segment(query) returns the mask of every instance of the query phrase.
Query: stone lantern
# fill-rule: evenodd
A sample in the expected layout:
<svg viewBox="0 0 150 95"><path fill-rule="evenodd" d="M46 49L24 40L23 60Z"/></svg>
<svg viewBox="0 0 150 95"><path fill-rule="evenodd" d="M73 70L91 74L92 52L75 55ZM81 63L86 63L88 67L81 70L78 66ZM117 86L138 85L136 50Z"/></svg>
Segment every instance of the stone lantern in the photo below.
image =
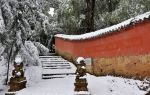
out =
<svg viewBox="0 0 150 95"><path fill-rule="evenodd" d="M12 77L10 78L10 82L9 83L10 89L7 91L12 92L18 91L24 88L26 88L26 84L27 80L26 82L26 77L24 77L24 73L23 64L21 56L18 56L15 58L14 67L15 68L12 72Z"/></svg>
<svg viewBox="0 0 150 95"><path fill-rule="evenodd" d="M79 95L90 95L90 92L89 94L87 86L88 84L86 78L86 66L85 61L83 57L79 57L77 60L77 62L76 66L77 64L76 75L75 84L74 82L75 87L74 91L77 92L74 94Z"/></svg>

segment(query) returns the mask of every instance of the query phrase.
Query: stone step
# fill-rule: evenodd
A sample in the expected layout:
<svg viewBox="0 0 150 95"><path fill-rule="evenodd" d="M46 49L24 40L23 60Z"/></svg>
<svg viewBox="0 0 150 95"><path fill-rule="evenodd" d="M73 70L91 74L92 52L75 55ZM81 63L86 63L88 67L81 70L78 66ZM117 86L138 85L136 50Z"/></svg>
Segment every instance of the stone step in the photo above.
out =
<svg viewBox="0 0 150 95"><path fill-rule="evenodd" d="M62 60L41 60L41 62L57 62L55 63L59 62L57 63L62 62L68 62L70 61Z"/></svg>
<svg viewBox="0 0 150 95"><path fill-rule="evenodd" d="M71 69L54 69L56 70L52 69L43 69L42 74L63 74L67 73L65 74L70 73L75 73L75 71Z"/></svg>
<svg viewBox="0 0 150 95"><path fill-rule="evenodd" d="M75 69L73 65L73 64L68 61L64 59L60 56L40 56L40 58L42 65L43 70L42 73L42 79L46 79L61 78L66 77L68 75L74 75L75 73Z"/></svg>
<svg viewBox="0 0 150 95"><path fill-rule="evenodd" d="M43 63L42 68L47 67L72 67L70 65L66 64L55 64L57 65L53 64L44 64ZM66 66L67 65L69 66Z"/></svg>
<svg viewBox="0 0 150 95"><path fill-rule="evenodd" d="M63 58L60 56L38 56L41 58Z"/></svg>
<svg viewBox="0 0 150 95"><path fill-rule="evenodd" d="M38 57L41 59L45 59L48 58L46 59L53 58L63 58L60 56L61 57L53 56L54 57L48 56L50 57Z"/></svg>
<svg viewBox="0 0 150 95"><path fill-rule="evenodd" d="M57 59L59 58L54 58L52 59L39 59L42 61L67 61L62 58Z"/></svg>
<svg viewBox="0 0 150 95"><path fill-rule="evenodd" d="M41 62L57 62L55 63L60 62L69 62L66 60L50 60L46 61L48 60L44 60Z"/></svg>
<svg viewBox="0 0 150 95"><path fill-rule="evenodd" d="M68 64L66 64L62 65L58 66L60 65L56 66L58 65L42 65L42 68L49 68L56 67L54 68L66 67L72 67L68 65L69 66L65 66Z"/></svg>
<svg viewBox="0 0 150 95"><path fill-rule="evenodd" d="M46 55L51 56L56 56L56 53L49 53Z"/></svg>
<svg viewBox="0 0 150 95"><path fill-rule="evenodd" d="M69 62L42 62L42 64L57 64L55 65L60 64L69 64Z"/></svg>
<svg viewBox="0 0 150 95"><path fill-rule="evenodd" d="M71 76L69 75L73 75L75 74L62 74L60 75L42 75L42 79L48 79L61 78L68 77L68 75Z"/></svg>
<svg viewBox="0 0 150 95"><path fill-rule="evenodd" d="M49 66L64 66L69 65L69 63L65 63L61 64L56 63L52 64L48 63L44 63L43 62L42 67Z"/></svg>
<svg viewBox="0 0 150 95"><path fill-rule="evenodd" d="M69 75L75 75L75 73L59 73L57 74L42 74L42 76L61 76L66 75L64 76Z"/></svg>
<svg viewBox="0 0 150 95"><path fill-rule="evenodd" d="M41 58L41 61L67 61L63 59L52 59L42 60Z"/></svg>
<svg viewBox="0 0 150 95"><path fill-rule="evenodd" d="M69 62L41 62L44 64L59 64L60 63L65 64L69 64Z"/></svg>
<svg viewBox="0 0 150 95"><path fill-rule="evenodd" d="M45 76L41 78L44 79L50 79L61 78L65 78L63 77L48 77L50 76L46 77Z"/></svg>
<svg viewBox="0 0 150 95"><path fill-rule="evenodd" d="M72 67L69 65L65 65L67 64L61 65L53 65L49 64L51 65L44 65L41 67Z"/></svg>
<svg viewBox="0 0 150 95"><path fill-rule="evenodd" d="M61 65L68 65L70 63L43 63L42 66L48 66Z"/></svg>
<svg viewBox="0 0 150 95"><path fill-rule="evenodd" d="M67 76L65 75L53 75L47 76L43 75L42 78L43 79L50 79L59 78L63 78Z"/></svg>
<svg viewBox="0 0 150 95"><path fill-rule="evenodd" d="M43 69L71 69L71 67L43 67Z"/></svg>

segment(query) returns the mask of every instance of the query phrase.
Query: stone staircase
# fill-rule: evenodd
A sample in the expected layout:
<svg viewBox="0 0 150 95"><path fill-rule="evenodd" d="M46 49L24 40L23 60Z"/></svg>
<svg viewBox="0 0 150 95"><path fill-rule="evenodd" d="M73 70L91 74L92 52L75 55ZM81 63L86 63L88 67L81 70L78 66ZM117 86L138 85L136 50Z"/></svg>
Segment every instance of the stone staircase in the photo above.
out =
<svg viewBox="0 0 150 95"><path fill-rule="evenodd" d="M74 75L75 73L76 68L75 67L73 64L68 61L64 59L60 56L51 55L49 56L40 56L40 58L42 65L42 79L48 79L59 78L63 78L69 75Z"/></svg>

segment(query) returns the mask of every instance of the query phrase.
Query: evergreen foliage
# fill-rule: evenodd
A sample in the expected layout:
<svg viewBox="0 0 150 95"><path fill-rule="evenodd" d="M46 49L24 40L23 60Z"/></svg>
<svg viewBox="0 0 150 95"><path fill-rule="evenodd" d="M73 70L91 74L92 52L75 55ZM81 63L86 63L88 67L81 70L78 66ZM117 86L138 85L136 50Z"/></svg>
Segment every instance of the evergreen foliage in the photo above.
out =
<svg viewBox="0 0 150 95"><path fill-rule="evenodd" d="M95 0L94 17L94 30L98 30L102 28L108 27L115 24L119 23L132 17L136 16L145 12L150 11L150 1L148 0ZM62 1L60 0L59 5L59 7L57 11L59 25L63 32L67 34L81 34L86 33L86 28L87 28L86 24L87 24L85 20L86 20L86 12L89 11L87 8L86 0L64 0ZM92 32L92 29L91 31L88 32Z"/></svg>

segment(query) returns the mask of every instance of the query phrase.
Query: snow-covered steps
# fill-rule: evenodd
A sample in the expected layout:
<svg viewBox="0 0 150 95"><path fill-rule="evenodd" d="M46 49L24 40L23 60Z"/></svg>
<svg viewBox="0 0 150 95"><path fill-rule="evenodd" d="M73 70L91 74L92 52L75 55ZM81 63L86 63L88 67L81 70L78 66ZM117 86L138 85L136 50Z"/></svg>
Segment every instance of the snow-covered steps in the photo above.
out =
<svg viewBox="0 0 150 95"><path fill-rule="evenodd" d="M69 67L71 66L67 64L66 66L66 64L62 65L56 64L53 64L49 65L44 65L41 67Z"/></svg>
<svg viewBox="0 0 150 95"><path fill-rule="evenodd" d="M67 76L74 75L75 73L76 68L75 67L73 64L68 61L64 59L60 56L40 56L40 58L42 65L42 79L48 79L59 78L63 78Z"/></svg>
<svg viewBox="0 0 150 95"><path fill-rule="evenodd" d="M71 73L75 73L75 71L71 69L54 69L56 70L52 69L44 69L43 67L43 71L42 74L65 74L66 75Z"/></svg>
<svg viewBox="0 0 150 95"><path fill-rule="evenodd" d="M75 74L73 73L63 73L61 74L43 74L42 79L50 79L59 78L72 77L70 76Z"/></svg>
<svg viewBox="0 0 150 95"><path fill-rule="evenodd" d="M63 58L60 56L40 56L40 58Z"/></svg>
<svg viewBox="0 0 150 95"><path fill-rule="evenodd" d="M46 58L42 58L41 61L56 61L63 60L63 58L52 58L54 59L48 58L50 59Z"/></svg>
<svg viewBox="0 0 150 95"><path fill-rule="evenodd" d="M54 63L58 62L56 63L61 62L59 63L65 62L69 62L66 60L62 61L56 60L44 60L41 62L56 62Z"/></svg>
<svg viewBox="0 0 150 95"><path fill-rule="evenodd" d="M44 65L46 66L41 66L45 69L71 69L70 65L48 65L50 66L46 65L48 66Z"/></svg>
<svg viewBox="0 0 150 95"><path fill-rule="evenodd" d="M60 68L56 67L44 67L44 69L71 69L71 67L58 67Z"/></svg>
<svg viewBox="0 0 150 95"><path fill-rule="evenodd" d="M54 53L49 53L46 55L51 56L57 55Z"/></svg>

